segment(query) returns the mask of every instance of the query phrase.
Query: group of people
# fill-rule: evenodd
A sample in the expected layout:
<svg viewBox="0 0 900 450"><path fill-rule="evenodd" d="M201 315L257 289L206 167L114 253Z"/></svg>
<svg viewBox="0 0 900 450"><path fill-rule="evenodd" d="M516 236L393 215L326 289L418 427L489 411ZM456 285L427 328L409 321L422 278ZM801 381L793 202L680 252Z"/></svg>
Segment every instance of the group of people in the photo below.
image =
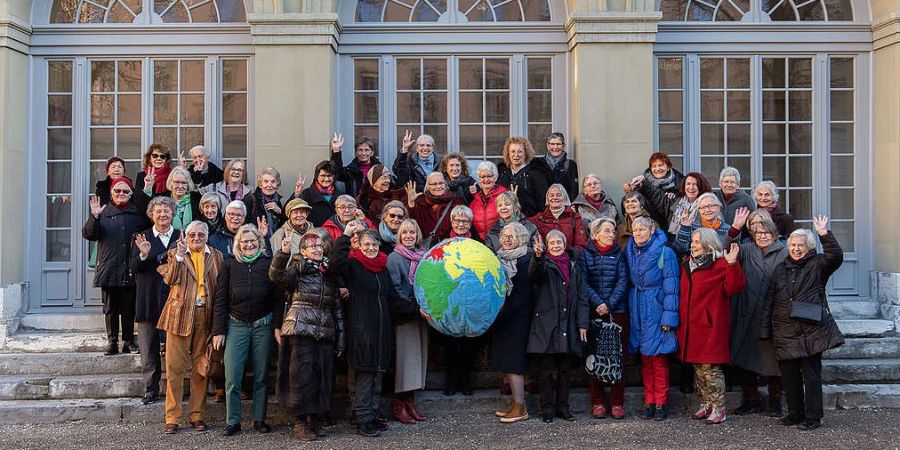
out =
<svg viewBox="0 0 900 450"><path fill-rule="evenodd" d="M378 161L374 142L363 137L355 143L352 162L343 165L343 136L332 137L330 158L316 165L309 185L302 175L287 198L282 196L280 171L270 167L258 171L255 188L248 186L245 162L231 159L222 171L209 160L209 150L197 145L174 163L167 147L150 145L135 183L124 174L124 161L114 156L106 163L108 177L98 183L82 236L98 243L95 282L101 290L109 344L107 355L140 351L147 404L158 400L162 363L167 373L164 433L176 433L183 420L183 375L190 369L189 424L195 431L207 430L204 415L209 382L227 405L226 437L241 431L241 387L253 401L253 428L266 433L268 370L277 353L276 395L280 406L296 418L292 435L306 441L322 438L330 415L337 359L346 359L355 426L361 435L377 436L388 426L380 411L382 375L393 370L392 417L406 425L427 419L416 407L415 391L425 388L430 340L437 340L447 369L446 395L472 395L471 373L479 346L489 342L492 368L501 373L512 402L495 413L501 423L512 423L530 418L525 399L526 378L531 377L539 391L540 419L574 420L568 403L571 378L593 340L588 332L592 320L618 323L625 355L640 357L645 406L641 418L667 419L670 357L694 366L693 382L703 404L692 416L713 425L726 421L724 365L740 370L744 399L736 414L767 412L785 424L816 429L822 420L821 353L844 342L827 307L824 285L842 261L842 252L823 215L813 220L815 230L795 229L793 219L778 204L778 187L768 180L755 185L750 196L740 189L740 173L730 166L722 170L715 193L702 173L678 173L665 153L653 153L646 172L627 181L618 209L594 173L580 178L561 133L548 136L546 156L536 157L529 139L513 136L503 144L503 162L480 161L472 177L465 154L437 154L431 136L405 133L399 155L390 167ZM451 236L475 239L494 251L510 282L503 308L484 339L436 335L416 302L413 286L417 266L430 246ZM591 416L624 419L624 379L609 386L590 378ZM782 417L781 390L787 395L788 414ZM761 381L768 385L768 404L759 391ZM253 381L242 387L249 365ZM817 253L817 234L824 250Z"/></svg>

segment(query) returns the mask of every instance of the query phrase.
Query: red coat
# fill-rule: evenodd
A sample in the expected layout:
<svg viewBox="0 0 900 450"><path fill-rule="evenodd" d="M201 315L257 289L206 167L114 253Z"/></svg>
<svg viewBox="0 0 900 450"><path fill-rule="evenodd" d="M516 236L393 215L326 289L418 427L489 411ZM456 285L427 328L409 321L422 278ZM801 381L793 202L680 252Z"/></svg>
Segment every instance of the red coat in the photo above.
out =
<svg viewBox="0 0 900 450"><path fill-rule="evenodd" d="M679 346L679 355L681 360L688 363L727 364L730 360L729 342L730 338L730 297L742 291L746 284L746 278L739 262L728 264L724 257L718 259L709 266L697 269L692 274L688 268L687 263L683 264L680 288L680 325L676 330Z"/></svg>
<svg viewBox="0 0 900 450"><path fill-rule="evenodd" d="M567 247L572 247L576 248L580 251L585 249L588 243L588 240L583 221L581 215L574 211L573 207L566 207L559 218L555 218L548 206L542 212L528 218L537 227L542 239L546 240L547 233L555 229L561 231L566 237Z"/></svg>
<svg viewBox="0 0 900 450"><path fill-rule="evenodd" d="M469 206L473 213L473 227L480 237L484 241L489 230L499 219L499 214L496 208L496 199L502 193L508 190L503 186L496 184L489 194L484 194L483 190L479 190L475 195L474 199Z"/></svg>
<svg viewBox="0 0 900 450"><path fill-rule="evenodd" d="M334 241L344 234L344 230L336 221L336 216L332 216L323 224L322 228L328 231ZM376 225L372 221L365 217L364 221L369 229L373 229L377 231L378 229Z"/></svg>
<svg viewBox="0 0 900 450"><path fill-rule="evenodd" d="M440 204L431 202L426 195L421 195L414 202L415 207L409 208L410 217L414 219L419 224L423 237L427 238L435 227L447 203ZM450 213L455 206L463 204L461 200L455 196L451 196L451 205L437 229L432 245L437 243L446 238L450 235L451 225Z"/></svg>

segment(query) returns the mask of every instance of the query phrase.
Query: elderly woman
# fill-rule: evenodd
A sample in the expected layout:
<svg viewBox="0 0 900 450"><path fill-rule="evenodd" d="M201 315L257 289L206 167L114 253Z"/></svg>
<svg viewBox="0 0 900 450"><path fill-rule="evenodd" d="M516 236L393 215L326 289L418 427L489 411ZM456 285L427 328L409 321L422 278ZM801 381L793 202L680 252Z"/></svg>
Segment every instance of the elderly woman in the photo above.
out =
<svg viewBox="0 0 900 450"><path fill-rule="evenodd" d="M271 234L281 226L286 220L282 204L282 198L278 191L281 184L281 179L279 171L271 166L261 170L257 177L257 187L253 192L242 199L246 206L247 212L244 223L259 225L260 220L267 224L266 230L260 229L264 234L266 242L271 238Z"/></svg>
<svg viewBox="0 0 900 450"><path fill-rule="evenodd" d="M433 172L428 175L424 193L416 193L415 185L410 182L406 184L407 202L410 216L418 223L424 235L424 241L427 247L444 239L450 235L451 229L450 209L463 203L461 200L448 191L445 179L441 173Z"/></svg>
<svg viewBox="0 0 900 450"><path fill-rule="evenodd" d="M575 421L569 409L569 395L572 369L575 364L575 357L581 354L582 349L577 328L577 306L586 292L582 273L575 251L567 246L566 237L560 230L551 230L546 237L546 250L541 240L534 241L534 256L529 265L528 275L533 291L533 308L535 312L532 318L526 351L533 356L537 367L540 403L543 423L551 423L555 416L567 421Z"/></svg>
<svg viewBox="0 0 900 450"><path fill-rule="evenodd" d="M544 157L535 158L536 166L541 168L545 173L545 177L548 184L560 184L564 186L570 198L578 196L578 170L577 163L567 156L565 138L563 134L559 132L553 132L546 138L546 146L547 152Z"/></svg>
<svg viewBox="0 0 900 450"><path fill-rule="evenodd" d="M666 235L650 217L637 217L632 224L633 237L626 247L626 255L632 287L628 300L630 323L628 353L640 356L645 405L642 418L646 419L665 420L668 416L669 371L667 357L676 351L678 345L675 330L679 324L679 287L680 269L676 255L667 245Z"/></svg>
<svg viewBox="0 0 900 450"><path fill-rule="evenodd" d="M428 362L428 342L429 328L426 322L419 317L411 316L408 321L395 320L395 342L396 348L395 363L394 398L392 405L394 419L405 424L413 424L417 421L425 421L427 417L419 413L415 405L415 390L424 389ZM394 251L388 255L387 268L395 290L404 301L416 303L413 286L414 274L427 249L421 248L422 233L417 223L409 218L401 222L397 235L398 239Z"/></svg>
<svg viewBox="0 0 900 450"><path fill-rule="evenodd" d="M514 193L507 191L497 196L496 205L498 216L498 220L489 230L484 242L495 253L501 249L501 242L500 237L502 228L511 223L521 223L529 232L529 243L538 233L537 227L522 215L517 197Z"/></svg>
<svg viewBox="0 0 900 450"><path fill-rule="evenodd" d="M230 436L241 431L241 386L248 357L252 354L253 380L253 427L257 432L268 433L272 428L265 423L267 404L268 369L272 350L273 333L272 323L275 304L276 290L268 275L271 259L266 255L264 238L254 225L248 224L241 227L236 234L232 258L224 259L218 278L212 331L214 348L219 351L224 345L225 388L226 392L226 426L223 435Z"/></svg>
<svg viewBox="0 0 900 450"><path fill-rule="evenodd" d="M403 185L413 181L416 192L420 193L426 190L426 178L433 172L438 171L443 158L435 152L435 142L432 136L425 134L421 135L413 141L413 135L408 129L403 137L401 150L393 165L393 171L397 178L398 185ZM415 151L410 153L409 148L413 145L415 141Z"/></svg>
<svg viewBox="0 0 900 450"><path fill-rule="evenodd" d="M450 211L451 229L449 237L453 238L458 237L463 237L472 239L481 242L481 238L472 230L473 218L473 213L471 209L464 205L457 205Z"/></svg>
<svg viewBox="0 0 900 450"><path fill-rule="evenodd" d="M378 226L378 231L382 242L382 246L381 250L387 254L393 252L398 242L398 235L401 223L409 217L408 211L403 203L398 200L393 200L385 204L380 215L380 222Z"/></svg>
<svg viewBox="0 0 900 450"><path fill-rule="evenodd" d="M767 211L770 215L778 230L780 240L786 241L787 238L796 228L793 217L782 209L778 203L779 199L779 195L777 187L773 181L765 180L757 184L753 189L753 195L756 201L756 208Z"/></svg>
<svg viewBox="0 0 900 450"><path fill-rule="evenodd" d="M617 234L618 245L624 249L632 235L632 224L635 219L639 217L651 217L645 208L646 200L638 191L629 191L622 197L622 206L623 216L618 225Z"/></svg>
<svg viewBox="0 0 900 450"><path fill-rule="evenodd" d="M532 301L532 284L528 277L528 269L534 253L530 246L532 233L521 223L511 222L503 227L500 233L500 246L497 252L498 259L507 276L509 287L505 302L492 327L491 342L491 362L492 368L504 374L504 379L509 385L513 399L508 408L495 412L502 423L513 423L529 418L525 400L525 375L528 369L526 349L531 325Z"/></svg>
<svg viewBox="0 0 900 450"><path fill-rule="evenodd" d="M582 218L572 207L567 193L561 184L553 184L546 191L546 209L542 212L531 217L529 219L538 228L540 235L544 236L552 230L558 230L566 236L566 242L572 247L580 251L587 246L587 235Z"/></svg>
<svg viewBox="0 0 900 450"><path fill-rule="evenodd" d="M657 152L650 155L648 166L640 180L641 184L645 180L654 186L658 190L665 194L671 194L676 196L683 195L678 193L685 177L676 168L675 170L671 160L667 154L663 152ZM647 207L652 218L659 224L666 224L669 212L667 209L657 211L654 204L648 204ZM633 181L623 184L623 190L627 193L634 188L640 186Z"/></svg>
<svg viewBox="0 0 900 450"><path fill-rule="evenodd" d="M608 217L618 222L618 212L614 203L604 190L599 178L596 174L590 173L583 179L582 186L582 191L575 199L572 203L573 209L581 215L585 224L585 228L589 231L589 226L595 219L603 217Z"/></svg>
<svg viewBox="0 0 900 450"><path fill-rule="evenodd" d="M388 370L391 361L392 315L415 314L419 311L416 302L404 301L396 291L387 268L387 255L379 251L380 241L376 231L364 228L361 222L353 221L344 230L344 234L338 238L332 251L332 270L344 276L349 290L349 298L347 302L348 363L354 372L354 384L353 409L359 435L370 437L378 436L387 426L376 419L375 411L380 403L380 381L382 373ZM358 233L359 248L351 250L350 238Z"/></svg>
<svg viewBox="0 0 900 450"><path fill-rule="evenodd" d="M527 217L537 214L544 210L545 200L542 194L546 191L548 184L544 170L531 164L535 153L530 141L526 137L512 136L507 139L503 148L503 161L498 166L498 176L497 183L506 188L516 193L522 207L523 214Z"/></svg>
<svg viewBox="0 0 900 450"><path fill-rule="evenodd" d="M147 212L153 224L151 228L136 235L131 253L130 269L134 273L136 290L134 319L138 328L138 341L141 357L142 374L145 390L141 403L148 404L156 402L158 398L161 373L160 336L156 326L164 302L168 294L168 287L163 283L163 279L157 269L165 263L168 250L174 248L181 237L180 231L173 228L171 222L176 206L174 201L168 197L156 197L150 201Z"/></svg>
<svg viewBox="0 0 900 450"><path fill-rule="evenodd" d="M402 199L405 195L405 191L402 187L398 189L392 189L393 183L393 179L392 174L388 168L378 163L368 171L363 185L356 199L360 209L364 212L366 218L375 224L379 224L381 220L381 215L386 204L394 200Z"/></svg>
<svg viewBox="0 0 900 450"><path fill-rule="evenodd" d="M229 203L225 208L225 213L223 219L223 224L215 233L211 233L208 241L210 246L220 251L225 256L232 256L234 237L241 225L245 224L245 218L247 214L246 205L243 201L236 200ZM258 218L256 225L258 230L265 235L267 231L268 226L264 219Z"/></svg>
<svg viewBox="0 0 900 450"><path fill-rule="evenodd" d="M237 159L233 159L226 164L224 170L224 179L218 182L200 188L199 191L204 194L212 192L217 193L219 197L220 205L226 205L232 201L241 200L252 191L251 187L246 184L246 173L244 161Z"/></svg>
<svg viewBox="0 0 900 450"><path fill-rule="evenodd" d="M335 181L338 168L330 161L322 161L315 166L314 173L314 180L312 185L304 189L300 192L299 197L308 203L312 209L309 215L309 221L316 227L320 227L331 217L335 214L335 203L338 197L345 193L337 186ZM301 187L303 183L298 183L298 187ZM299 195L295 191L295 197Z"/></svg>
<svg viewBox="0 0 900 450"><path fill-rule="evenodd" d="M90 213L82 229L82 235L86 240L98 242L97 257L94 278L94 286L100 288L108 342L106 355L119 354L118 341L121 320L122 342L122 353L129 353L134 346L135 284L134 275L129 269L131 242L136 233L147 228L148 222L143 210L139 210L132 202L133 187L131 180L125 177L112 180L110 191L112 201L106 205L102 205L99 197L93 196L89 201Z"/></svg>
<svg viewBox="0 0 900 450"><path fill-rule="evenodd" d="M500 218L497 212L496 203L497 198L501 193L508 192L506 188L496 183L497 177L497 168L494 163L487 161L480 162L476 171L481 189L475 193L474 198L469 206L473 213L473 225L479 237L479 240L484 240L489 230L496 222Z"/></svg>
<svg viewBox="0 0 900 450"><path fill-rule="evenodd" d="M470 204L474 198L474 194L477 190L476 186L476 181L470 174L468 163L465 154L460 152L456 153L450 153L445 156L437 170L443 174L448 186L448 190L461 200L466 204Z"/></svg>
<svg viewBox="0 0 900 450"><path fill-rule="evenodd" d="M775 355L772 340L762 340L758 338L762 324L763 304L768 301L767 295L772 275L776 266L784 261L788 253L787 247L778 238L778 230L765 210L757 210L750 214L748 221L752 241L741 244L739 258L747 280L747 288L731 298L731 364L739 369L742 388L742 403L733 413L742 415L766 411L770 417L782 417L781 395L782 391L781 374ZM768 403L766 408L758 389L758 381L760 376L768 378Z"/></svg>
<svg viewBox="0 0 900 450"><path fill-rule="evenodd" d="M313 229L313 227L307 218L311 208L306 202L299 198L296 198L289 201L285 206L285 210L288 220L277 230L273 234L270 240L271 248L278 249L282 247L282 242L286 239L291 241L289 254L292 258L300 252L300 242L303 235Z"/></svg>
<svg viewBox="0 0 900 450"><path fill-rule="evenodd" d="M624 249L620 248L616 240L616 224L612 218L604 217L593 220L590 226L591 240L586 248L578 257L586 287L586 295L578 307L580 333L586 337L589 321L608 315L610 320L622 327L621 337L623 349L627 346L629 325L627 297L629 284L629 274ZM590 395L592 404L592 417L598 419L606 417L607 407L603 384L592 376L589 380ZM625 415L624 402L624 389L627 381L623 380L612 385L610 394L611 412L613 419L623 419Z"/></svg>
<svg viewBox="0 0 900 450"><path fill-rule="evenodd" d="M189 150L189 155L191 159L191 164L187 167L191 174L191 178L193 182L199 189L217 183L222 182L224 178L224 171L220 168L210 161L210 152L208 148L202 145L196 145Z"/></svg>
<svg viewBox="0 0 900 450"><path fill-rule="evenodd" d="M741 174L736 168L728 166L721 170L718 183L721 191L715 191L716 196L723 205L723 210L722 212L725 222L730 223L734 222L735 214L739 209L744 208L751 211L755 209L756 205L752 198L745 192L740 189L741 179Z"/></svg>
<svg viewBox="0 0 900 450"><path fill-rule="evenodd" d="M207 374L201 371L210 364L206 355L213 322L218 275L223 263L223 256L219 251L207 245L208 228L205 223L195 220L187 225L183 231L182 240L178 241L175 249L169 249L163 280L170 288L169 295L161 313L157 328L166 332L166 346L165 369L167 378L164 434L175 434L183 418L182 403L187 362L190 356L190 378L189 421L194 431L207 431L207 426L203 420L203 415L206 409Z"/></svg>
<svg viewBox="0 0 900 450"><path fill-rule="evenodd" d="M160 144L151 144L143 155L142 166L142 170L137 175L135 189L139 191L149 191L149 196L154 196L160 194L165 194L168 189L167 185L167 181L172 168L170 164L171 156L169 149L165 146Z"/></svg>
<svg viewBox="0 0 900 450"><path fill-rule="evenodd" d="M175 228L183 231L186 225L195 220L202 220L203 216L200 207L201 194L195 190L195 186L191 180L189 171L181 166L175 166L170 172L165 185L167 190L160 194L155 194L150 192L150 186L153 184L148 181L142 193L149 197L156 195L169 195L176 203L176 208L173 218L173 225Z"/></svg>
<svg viewBox="0 0 900 450"><path fill-rule="evenodd" d="M381 163L376 154L376 146L373 140L364 136L358 138L354 145L354 157L349 164L343 166L342 149L344 142L343 134L335 133L331 141L331 163L337 170L336 179L344 184L346 193L353 195L361 193L367 177L370 170Z"/></svg>
<svg viewBox="0 0 900 450"><path fill-rule="evenodd" d="M103 179L96 182L94 195L101 199L101 204L105 205L110 203L112 201L111 196L112 180L125 176L125 164L124 160L116 156L112 156L107 161L105 165L106 177Z"/></svg>
<svg viewBox="0 0 900 450"><path fill-rule="evenodd" d="M335 356L342 354L344 347L344 316L338 290L338 281L334 271L330 271L322 241L317 235L309 233L300 237L300 257L294 262L290 255L290 239L284 239L269 268L269 277L280 287L288 292L287 304L276 307L274 324L276 340L279 344L276 390L279 404L296 418L293 436L301 440L311 441L325 434L322 428L322 417L330 411L333 382Z"/></svg>
<svg viewBox="0 0 900 450"><path fill-rule="evenodd" d="M625 192L637 190L648 199L646 207L656 222L663 226L672 240L677 236L682 223L685 219L685 214L691 222L697 219L698 213L696 200L703 194L711 191L710 184L702 174L695 172L690 172L683 179L676 193L672 193L662 189L654 182L655 178L644 175L640 175L625 184Z"/></svg>
<svg viewBox="0 0 900 450"><path fill-rule="evenodd" d="M746 284L746 278L737 260L739 251L738 243L731 243L729 251L724 251L716 232L709 228L701 228L694 231L691 237L690 256L685 260L681 278L680 325L677 330L680 361L694 365L695 388L703 402L692 418L699 420L705 419L707 424L721 424L726 420L724 396L726 386L722 366L730 361L729 342L730 308L729 298L743 290Z"/></svg>
<svg viewBox="0 0 900 450"><path fill-rule="evenodd" d="M335 202L336 209L336 213L323 224L322 228L328 231L334 240L342 235L347 224L354 220L363 220L367 227L371 229L375 229L374 224L366 217L362 210L359 209L355 199L348 195L340 195Z"/></svg>
<svg viewBox="0 0 900 450"><path fill-rule="evenodd" d="M199 204L201 215L200 219L208 225L211 234L216 232L223 223L221 212L221 207L218 194L214 193L207 193L202 195Z"/></svg>
<svg viewBox="0 0 900 450"><path fill-rule="evenodd" d="M737 239L747 217L750 212L746 209L738 210L733 224L726 223L721 213L722 205L714 193L704 193L696 201L699 218L691 219L690 214L686 209L679 224L681 225L672 246L678 255L690 253L693 232L700 228L709 228L716 232L722 247L730 246L731 241Z"/></svg>
<svg viewBox="0 0 900 450"><path fill-rule="evenodd" d="M773 339L775 354L781 369L788 406L788 415L780 420L783 425L799 425L799 429L808 430L819 428L823 415L821 374L822 370L821 360L823 351L843 345L844 340L829 309L825 292L828 279L843 263L843 253L835 237L827 228L828 216L819 216L813 219L813 224L823 247L823 253L817 253L815 235L808 229L797 229L790 234L787 244L789 253L787 259L776 267L771 280L767 297L769 301L764 304L761 337Z"/></svg>

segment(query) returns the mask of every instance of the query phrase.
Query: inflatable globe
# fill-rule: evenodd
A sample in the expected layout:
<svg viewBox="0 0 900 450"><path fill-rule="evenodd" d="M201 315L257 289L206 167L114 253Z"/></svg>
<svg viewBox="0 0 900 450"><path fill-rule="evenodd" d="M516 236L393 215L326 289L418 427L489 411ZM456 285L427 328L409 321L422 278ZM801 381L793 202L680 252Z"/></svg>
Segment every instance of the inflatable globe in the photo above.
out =
<svg viewBox="0 0 900 450"><path fill-rule="evenodd" d="M429 324L441 333L456 337L466 336L473 337L482 335L494 321L505 299L507 288L506 275L497 258L486 246L474 240L466 238L450 238L430 248L418 266L414 278L415 296L420 307L431 317Z"/></svg>

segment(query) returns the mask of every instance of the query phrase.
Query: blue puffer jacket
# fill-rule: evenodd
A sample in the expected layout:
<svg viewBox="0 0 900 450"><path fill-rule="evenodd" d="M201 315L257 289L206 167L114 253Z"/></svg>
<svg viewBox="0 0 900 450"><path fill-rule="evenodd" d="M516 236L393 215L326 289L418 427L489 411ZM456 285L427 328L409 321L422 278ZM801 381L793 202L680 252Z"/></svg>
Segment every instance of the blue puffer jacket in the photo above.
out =
<svg viewBox="0 0 900 450"><path fill-rule="evenodd" d="M632 286L628 301L630 317L630 331L628 353L652 356L672 353L677 350L677 338L674 330L679 324L679 299L680 267L675 254L666 244L667 238L664 231L657 228L650 240L642 245L636 245L632 236L625 248ZM668 326L674 328L669 332L662 331L661 326Z"/></svg>
<svg viewBox="0 0 900 450"><path fill-rule="evenodd" d="M593 239L579 257L579 263L582 267L582 271L586 283L588 296L588 305L593 312L600 304L605 304L613 314L627 313L627 298L629 283L629 273L624 251L616 244L612 250L606 254L601 254Z"/></svg>

